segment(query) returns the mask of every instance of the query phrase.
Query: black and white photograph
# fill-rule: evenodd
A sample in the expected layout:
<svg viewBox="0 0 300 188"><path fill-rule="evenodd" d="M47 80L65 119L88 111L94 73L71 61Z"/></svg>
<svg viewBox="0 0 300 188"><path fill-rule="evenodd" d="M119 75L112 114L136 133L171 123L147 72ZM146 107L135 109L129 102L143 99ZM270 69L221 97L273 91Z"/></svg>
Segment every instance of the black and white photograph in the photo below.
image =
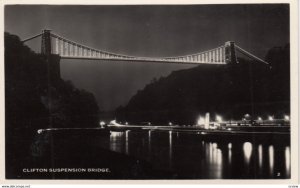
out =
<svg viewBox="0 0 300 188"><path fill-rule="evenodd" d="M5 106L5 179L10 180L223 180L290 180L292 176L292 153L291 136L294 130L292 125L293 119L298 117L292 115L291 81L291 41L290 3L214 4L166 4L92 5L88 4L72 5L37 4L8 4L4 6L4 56Z"/></svg>

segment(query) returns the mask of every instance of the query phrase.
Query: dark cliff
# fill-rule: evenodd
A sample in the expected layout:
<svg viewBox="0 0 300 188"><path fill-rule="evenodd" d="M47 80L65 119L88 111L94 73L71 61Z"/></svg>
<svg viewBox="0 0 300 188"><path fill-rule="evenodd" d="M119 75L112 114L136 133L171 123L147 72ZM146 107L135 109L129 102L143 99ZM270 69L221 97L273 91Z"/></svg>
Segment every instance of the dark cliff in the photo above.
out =
<svg viewBox="0 0 300 188"><path fill-rule="evenodd" d="M22 43L17 36L5 32L5 143L6 167L6 178L20 178L22 173L19 166L31 167L35 152L40 152L42 148L37 147L43 143L37 133L37 129L50 128L83 127L96 127L98 123L99 108L93 95L86 91L75 88L70 81L63 81L54 70L58 70L59 56L52 56L51 58L56 61L54 66L47 64L45 56L35 53Z"/></svg>
<svg viewBox="0 0 300 188"><path fill-rule="evenodd" d="M5 98L6 128L33 128L64 127L83 127L96 126L98 119L99 108L93 95L86 91L75 88L70 81L64 81L60 79L50 84L48 67L44 56L35 53L22 43L17 36L11 35L5 32Z"/></svg>

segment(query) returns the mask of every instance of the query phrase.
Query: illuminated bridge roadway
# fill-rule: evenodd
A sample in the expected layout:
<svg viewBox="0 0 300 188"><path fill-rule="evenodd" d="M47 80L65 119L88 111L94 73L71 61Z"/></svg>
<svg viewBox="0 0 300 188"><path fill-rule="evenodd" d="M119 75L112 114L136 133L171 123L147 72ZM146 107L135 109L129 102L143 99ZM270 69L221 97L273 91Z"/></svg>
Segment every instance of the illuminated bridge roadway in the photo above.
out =
<svg viewBox="0 0 300 188"><path fill-rule="evenodd" d="M224 65L230 63L237 63L236 52L238 52L252 59L263 63L268 64L268 63L243 49L237 45L232 41L225 42L224 45L221 45L212 49L193 54L171 57L144 57L132 56L120 54L109 52L102 50L93 48L86 45L80 44L74 41L54 33L49 30L43 30L42 33L36 35L28 38L22 41L23 42L29 41L38 37L42 37L41 48L41 53L47 55L55 54L60 56L60 58L65 59L76 59L99 60L129 61L148 62L170 63L185 64L219 64Z"/></svg>

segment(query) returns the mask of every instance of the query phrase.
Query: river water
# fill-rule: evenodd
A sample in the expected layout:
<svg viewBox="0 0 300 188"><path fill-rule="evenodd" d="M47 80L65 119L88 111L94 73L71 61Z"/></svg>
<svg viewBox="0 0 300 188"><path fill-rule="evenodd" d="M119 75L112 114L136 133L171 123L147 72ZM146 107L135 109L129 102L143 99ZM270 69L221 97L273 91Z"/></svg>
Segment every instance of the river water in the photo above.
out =
<svg viewBox="0 0 300 188"><path fill-rule="evenodd" d="M290 157L291 150L289 142L289 137L274 134L257 136L249 135L221 136L194 134L170 131L138 131L128 130L123 132L110 131L110 135L109 140L100 142L101 146L115 152L122 153L149 162L157 169L177 172L181 177L207 179L224 179L229 178L237 179L242 178L269 179L273 179L277 178L281 179L290 178L290 171L291 166Z"/></svg>
<svg viewBox="0 0 300 188"><path fill-rule="evenodd" d="M258 132L253 133L240 131L193 131L181 129L124 129L116 131L105 129L58 129L38 131L35 140L31 146L31 153L28 157L28 164L20 163L16 165L16 172L22 172L23 168L31 167L40 168L109 168L109 173L19 173L20 177L24 178L79 179L287 179L291 177L291 157L290 136L289 132L270 132L266 133Z"/></svg>

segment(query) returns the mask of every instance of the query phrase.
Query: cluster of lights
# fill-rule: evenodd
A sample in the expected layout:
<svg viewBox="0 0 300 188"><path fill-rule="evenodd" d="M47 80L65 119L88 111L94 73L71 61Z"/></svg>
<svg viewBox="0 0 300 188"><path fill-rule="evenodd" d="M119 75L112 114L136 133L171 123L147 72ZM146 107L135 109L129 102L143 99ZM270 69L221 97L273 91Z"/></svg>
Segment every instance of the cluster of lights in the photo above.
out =
<svg viewBox="0 0 300 188"><path fill-rule="evenodd" d="M197 125L201 125L205 124L205 118L201 116L200 116L197 121ZM215 121L219 123L223 122L223 120L222 116L218 115L216 115L215 120ZM251 117L250 114L245 114L243 118L242 117L242 121L245 121ZM275 119L274 116L269 115L267 119L267 120L272 121L276 120ZM290 116L286 115L284 115L284 120L286 121L290 121ZM259 116L258 118L257 116L257 121L263 121L263 118Z"/></svg>
<svg viewBox="0 0 300 188"><path fill-rule="evenodd" d="M207 124L209 120L209 118L210 117L208 117L199 116L197 120L197 125L203 125ZM223 122L223 120L222 116L218 115L215 116L215 121L219 123ZM207 120L206 118L207 118L208 118Z"/></svg>
<svg viewBox="0 0 300 188"><path fill-rule="evenodd" d="M205 118L201 116L198 118L197 125L204 125L205 123Z"/></svg>
<svg viewBox="0 0 300 188"><path fill-rule="evenodd" d="M221 116L220 115L216 115L216 121L220 123L221 122L223 121Z"/></svg>
<svg viewBox="0 0 300 188"><path fill-rule="evenodd" d="M121 124L118 124L116 120L112 120L109 124L110 126L110 124L117 125L118 126L122 124L122 121L121 123L120 121ZM104 126L106 125L106 122L101 120L100 122L99 120L99 125L103 127ZM129 124L126 120L124 123L125 125L129 125ZM147 122L147 125L150 125L148 126L152 125L151 122ZM168 123L170 126L174 124L171 122Z"/></svg>
<svg viewBox="0 0 300 188"><path fill-rule="evenodd" d="M274 116L270 116L272 115L268 116L268 119L266 120L272 121L276 120L274 118ZM286 115L284 115L284 119L285 121L289 121L290 120L290 116ZM257 119L258 121L262 121L264 120L260 117L258 117Z"/></svg>
<svg viewBox="0 0 300 188"><path fill-rule="evenodd" d="M204 125L205 123L205 117L199 116L198 120L197 121L197 125ZM216 115L215 120L219 123L223 122L223 120L222 116L218 115ZM245 114L244 116L245 117L241 119L244 121L246 121L250 116L249 114ZM286 115L284 115L284 120L286 121L290 121L290 116ZM274 116L268 116L268 120L270 121L274 121ZM107 124L103 121L101 121L99 122L100 126L103 126ZM257 121L263 121L262 117L257 117ZM169 122L168 125L171 126L174 124L171 122ZM115 124L116 122L115 120L111 122L111 123ZM125 125L128 125L128 122L125 122ZM146 124L151 125L151 123L149 122Z"/></svg>

